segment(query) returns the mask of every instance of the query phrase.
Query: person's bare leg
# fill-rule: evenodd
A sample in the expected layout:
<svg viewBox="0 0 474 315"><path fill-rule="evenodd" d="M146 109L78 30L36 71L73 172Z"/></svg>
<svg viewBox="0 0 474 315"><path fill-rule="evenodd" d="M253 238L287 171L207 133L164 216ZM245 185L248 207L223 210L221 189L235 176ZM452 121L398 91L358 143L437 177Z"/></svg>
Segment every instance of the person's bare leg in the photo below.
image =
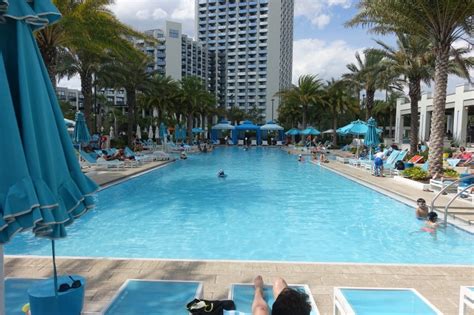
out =
<svg viewBox="0 0 474 315"><path fill-rule="evenodd" d="M277 278L274 283L273 286L273 291L274 299L276 300L281 292L286 288L288 288L288 285L285 280L281 278Z"/></svg>
<svg viewBox="0 0 474 315"><path fill-rule="evenodd" d="M252 314L255 315L269 315L269 311L268 306L263 296L263 285L264 285L262 277L259 274L254 280L255 292L254 299L252 305Z"/></svg>

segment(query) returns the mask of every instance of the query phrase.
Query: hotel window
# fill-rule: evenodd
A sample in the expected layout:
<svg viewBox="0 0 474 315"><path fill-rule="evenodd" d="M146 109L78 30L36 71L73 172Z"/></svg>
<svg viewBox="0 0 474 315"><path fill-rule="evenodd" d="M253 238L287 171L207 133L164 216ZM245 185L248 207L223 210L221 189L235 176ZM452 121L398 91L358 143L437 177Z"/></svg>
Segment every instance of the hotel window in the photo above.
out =
<svg viewBox="0 0 474 315"><path fill-rule="evenodd" d="M179 38L179 31L174 29L170 29L169 32L169 37L174 38Z"/></svg>

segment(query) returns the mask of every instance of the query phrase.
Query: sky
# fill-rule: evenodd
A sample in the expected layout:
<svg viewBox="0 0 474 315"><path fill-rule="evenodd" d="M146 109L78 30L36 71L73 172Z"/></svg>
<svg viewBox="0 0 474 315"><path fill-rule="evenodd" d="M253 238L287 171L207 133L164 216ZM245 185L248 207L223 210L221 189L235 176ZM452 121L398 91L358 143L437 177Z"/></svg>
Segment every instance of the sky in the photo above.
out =
<svg viewBox="0 0 474 315"><path fill-rule="evenodd" d="M345 28L343 24L356 14L356 0L295 0L294 35L293 70L293 83L301 74L317 74L319 78L327 80L340 78L342 74L347 72L346 65L355 61L355 52L362 52L365 48L376 47L375 39L380 39L391 45L395 43L393 36L382 37L367 33L367 30L359 27L353 28ZM111 8L118 18L125 23L140 31L156 28L163 28L166 20L176 21L183 24L183 33L194 37L194 0L115 0L115 4ZM74 88L80 88L80 82L78 77L68 81L62 80L58 85ZM448 93L453 91L456 85L464 83L462 79L450 77L448 88ZM429 86L423 89L430 90Z"/></svg>

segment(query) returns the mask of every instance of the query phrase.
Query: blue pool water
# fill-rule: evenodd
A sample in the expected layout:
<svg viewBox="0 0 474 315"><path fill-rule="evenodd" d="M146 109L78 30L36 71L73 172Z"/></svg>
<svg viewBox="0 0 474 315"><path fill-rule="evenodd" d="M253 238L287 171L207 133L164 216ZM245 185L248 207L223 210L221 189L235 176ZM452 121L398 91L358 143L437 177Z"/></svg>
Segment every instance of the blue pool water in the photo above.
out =
<svg viewBox="0 0 474 315"><path fill-rule="evenodd" d="M256 260L335 262L446 264L474 264L474 236L450 226L445 230L440 230L435 237L426 232L418 233L424 222L414 219L414 209L311 163L298 163L295 158L277 149L261 148L244 151L238 148L219 148L208 154L190 155L188 159L151 172L99 192L97 208L68 227L69 238L56 242L58 256L203 259ZM28 232L16 236L6 247L6 254L50 255L50 241L34 239ZM224 169L228 177L223 179L216 176L218 169Z"/></svg>

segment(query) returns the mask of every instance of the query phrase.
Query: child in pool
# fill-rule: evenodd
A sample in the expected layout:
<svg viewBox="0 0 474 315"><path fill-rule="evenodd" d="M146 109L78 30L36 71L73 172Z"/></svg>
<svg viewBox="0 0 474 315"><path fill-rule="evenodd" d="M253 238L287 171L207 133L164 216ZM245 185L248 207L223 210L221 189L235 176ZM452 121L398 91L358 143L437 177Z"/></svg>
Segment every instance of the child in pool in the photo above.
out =
<svg viewBox="0 0 474 315"><path fill-rule="evenodd" d="M426 201L422 198L418 198L420 199L417 199L416 218L420 220L424 220L428 217L429 209L427 205L426 206Z"/></svg>
<svg viewBox="0 0 474 315"><path fill-rule="evenodd" d="M427 220L425 226L420 230L430 233L435 233L437 228L439 227L439 224L437 222L438 215L434 212L430 212L427 217Z"/></svg>

